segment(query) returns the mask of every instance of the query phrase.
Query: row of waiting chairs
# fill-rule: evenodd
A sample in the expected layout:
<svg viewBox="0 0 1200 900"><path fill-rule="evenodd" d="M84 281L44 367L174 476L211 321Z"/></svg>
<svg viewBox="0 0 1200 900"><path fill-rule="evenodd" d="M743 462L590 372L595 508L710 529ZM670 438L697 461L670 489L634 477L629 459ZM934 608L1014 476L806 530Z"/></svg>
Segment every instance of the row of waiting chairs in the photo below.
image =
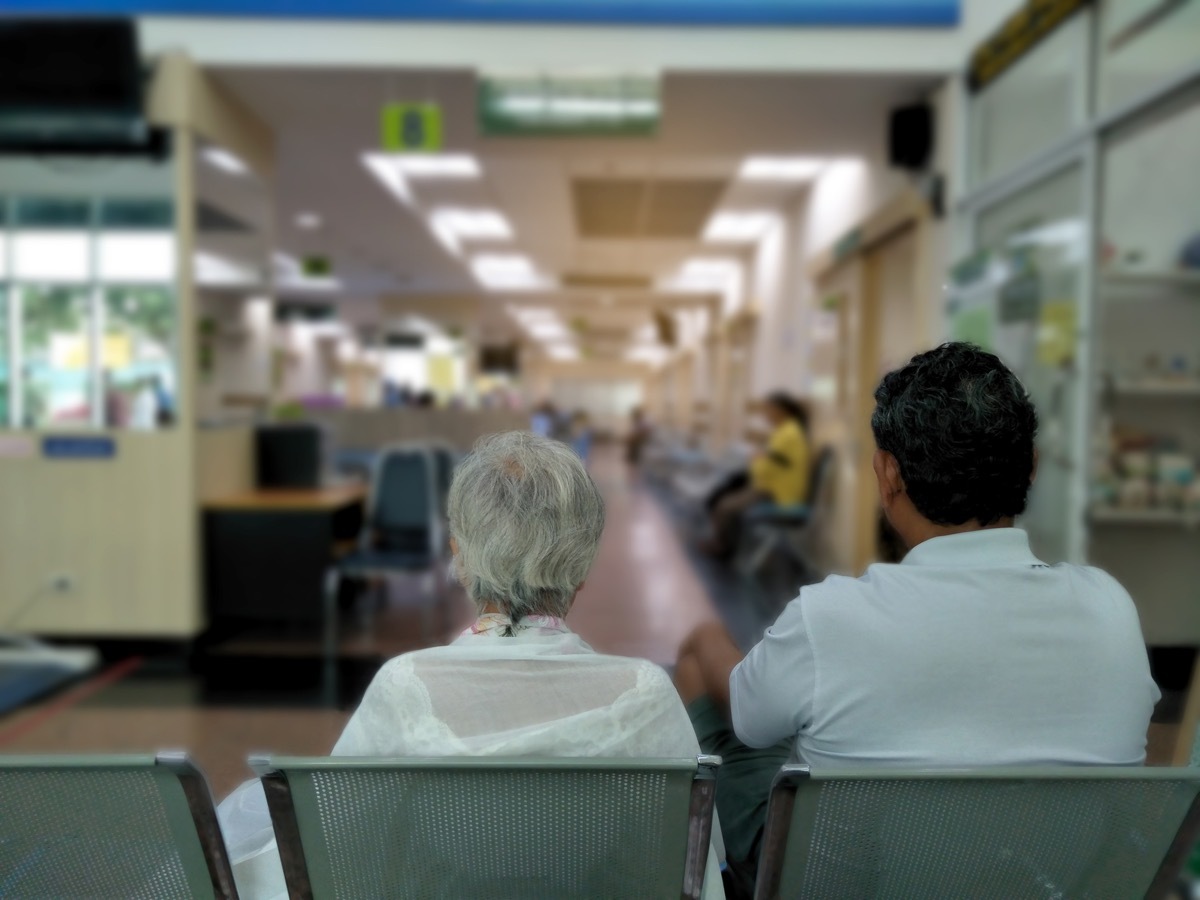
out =
<svg viewBox="0 0 1200 900"><path fill-rule="evenodd" d="M825 446L815 455L809 481L809 494L804 503L791 506L763 503L746 512L733 564L742 575L752 578L760 576L770 560L777 557L788 564L803 584L819 581L829 570L827 545L833 501L835 455L833 449ZM727 479L747 469L753 454L748 446L734 445L720 457L711 457L689 442L668 433L658 435L646 454L646 472L649 477L670 489L692 521L705 521L705 502Z"/></svg>
<svg viewBox="0 0 1200 900"><path fill-rule="evenodd" d="M711 831L718 758L642 760L453 758L418 760L262 757L249 761L263 782L290 898L476 898L582 897L699 898ZM906 772L873 770L814 772L803 766L784 766L772 787L755 891L757 900L780 898L1161 898L1169 896L1200 829L1200 769L1078 767ZM181 752L152 757L0 757L0 898L237 898L237 892L204 774Z"/></svg>

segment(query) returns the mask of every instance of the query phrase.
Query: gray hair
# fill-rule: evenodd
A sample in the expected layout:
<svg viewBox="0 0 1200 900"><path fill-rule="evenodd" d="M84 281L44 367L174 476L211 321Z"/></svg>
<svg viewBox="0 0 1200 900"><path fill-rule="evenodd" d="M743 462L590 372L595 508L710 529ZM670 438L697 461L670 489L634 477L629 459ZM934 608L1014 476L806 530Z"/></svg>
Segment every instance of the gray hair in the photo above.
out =
<svg viewBox="0 0 1200 900"><path fill-rule="evenodd" d="M605 519L604 502L578 455L566 444L526 432L509 432L483 437L456 470L448 501L450 531L457 545L457 573L469 596L479 607L490 601L506 612L514 622L527 615L565 616L578 587L585 579L595 558Z"/></svg>

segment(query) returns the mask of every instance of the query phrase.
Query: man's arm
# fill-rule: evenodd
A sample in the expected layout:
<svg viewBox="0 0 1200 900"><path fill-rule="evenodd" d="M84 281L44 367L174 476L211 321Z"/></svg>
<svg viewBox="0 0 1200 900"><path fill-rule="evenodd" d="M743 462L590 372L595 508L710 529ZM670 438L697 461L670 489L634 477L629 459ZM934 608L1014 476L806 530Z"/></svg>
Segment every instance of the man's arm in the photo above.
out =
<svg viewBox="0 0 1200 900"><path fill-rule="evenodd" d="M794 737L811 721L815 683L815 662L803 615L803 591L801 597L791 602L761 640L732 671L729 681L730 720L739 739L749 747L768 747L786 738Z"/></svg>
<svg viewBox="0 0 1200 900"><path fill-rule="evenodd" d="M676 683L686 704L700 694L707 695L727 720L730 715L730 674L744 656L723 625L714 622L698 627L688 638L681 649L678 670L680 675L686 675L688 684Z"/></svg>

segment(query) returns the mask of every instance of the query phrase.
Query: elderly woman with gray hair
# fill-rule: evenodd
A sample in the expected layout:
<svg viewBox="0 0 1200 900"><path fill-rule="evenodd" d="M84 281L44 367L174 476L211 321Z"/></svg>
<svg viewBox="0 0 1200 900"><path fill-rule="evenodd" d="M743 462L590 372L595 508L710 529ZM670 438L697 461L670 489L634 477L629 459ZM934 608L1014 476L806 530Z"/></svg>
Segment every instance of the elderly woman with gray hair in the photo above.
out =
<svg viewBox="0 0 1200 900"><path fill-rule="evenodd" d="M484 437L457 470L450 493L449 515L455 571L478 615L451 644L402 654L382 666L332 751L333 755L401 757L519 755L579 757L687 757L701 753L694 730L668 675L660 667L641 659L602 655L593 651L564 621L593 564L604 524L604 501L578 456L565 444L523 431ZM286 896L261 791L249 783L221 804L220 812L242 897ZM724 852L711 852L704 897L724 897L716 859ZM256 838L247 824L255 817L263 828Z"/></svg>

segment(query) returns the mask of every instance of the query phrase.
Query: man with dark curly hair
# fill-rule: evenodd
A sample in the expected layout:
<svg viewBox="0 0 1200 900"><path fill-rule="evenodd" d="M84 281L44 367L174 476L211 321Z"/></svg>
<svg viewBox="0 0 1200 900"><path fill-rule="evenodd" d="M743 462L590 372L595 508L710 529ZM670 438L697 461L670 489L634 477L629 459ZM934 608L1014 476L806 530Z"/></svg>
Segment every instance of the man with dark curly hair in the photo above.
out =
<svg viewBox="0 0 1200 900"><path fill-rule="evenodd" d="M858 765L925 768L1036 764L1143 764L1147 729L1159 692L1150 675L1139 619L1130 596L1111 576L1095 568L1066 564L1049 565L1032 554L1025 531L1015 527L1037 470L1037 413L1020 381L997 357L970 344L950 343L919 355L881 380L871 423L877 446L873 462L883 513L909 551L900 564L874 564L858 579L836 576L803 588L745 658L721 626L703 626L684 643L675 678L705 752L723 755L716 800L731 866L750 879L756 866L770 782L781 764L796 760L818 768Z"/></svg>

